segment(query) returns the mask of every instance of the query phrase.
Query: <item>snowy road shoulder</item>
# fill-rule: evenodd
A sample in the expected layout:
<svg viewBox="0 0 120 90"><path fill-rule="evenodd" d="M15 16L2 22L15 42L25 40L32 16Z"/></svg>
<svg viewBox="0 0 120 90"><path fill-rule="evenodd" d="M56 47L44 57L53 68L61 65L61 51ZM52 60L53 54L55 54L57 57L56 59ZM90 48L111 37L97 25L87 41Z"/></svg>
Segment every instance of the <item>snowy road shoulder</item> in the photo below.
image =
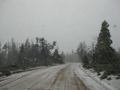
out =
<svg viewBox="0 0 120 90"><path fill-rule="evenodd" d="M75 73L77 74L79 78L83 81L86 86L87 86L92 90L117 90L117 89L100 80L99 78L95 78L92 74L93 73L86 73L85 69L83 68L81 64L77 64L79 65L76 65Z"/></svg>
<svg viewBox="0 0 120 90"><path fill-rule="evenodd" d="M80 63L69 63L67 64L59 65L46 68L41 69L37 69L29 71L16 74L14 74L8 77L4 78L4 80L0 82L0 90L7 90L5 89L12 90L120 90L120 89L116 89L111 86L103 81L100 80L99 77L96 76L95 73L90 72L89 70L85 70L81 65Z"/></svg>

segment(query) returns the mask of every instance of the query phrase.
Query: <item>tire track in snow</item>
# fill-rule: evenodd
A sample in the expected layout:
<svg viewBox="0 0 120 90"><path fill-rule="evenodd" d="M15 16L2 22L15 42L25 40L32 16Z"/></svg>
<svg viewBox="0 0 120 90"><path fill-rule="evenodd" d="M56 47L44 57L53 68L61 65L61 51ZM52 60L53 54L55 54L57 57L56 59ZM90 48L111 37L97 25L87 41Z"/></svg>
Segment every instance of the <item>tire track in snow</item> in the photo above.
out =
<svg viewBox="0 0 120 90"><path fill-rule="evenodd" d="M17 86L17 88L21 86L21 87L25 87L27 83L31 83L27 81L32 81L30 82L36 81L34 79L36 79L37 82L38 79L37 78L40 76L44 76L45 73L46 75L48 70L49 72L52 68L51 66L51 68L48 68L40 70L41 71L37 70L29 73L30 74L25 75L25 77L21 77L18 79L16 79L16 80L12 82L8 81L8 83L6 83L3 85L1 84L0 90L3 89L1 90L6 89L10 89L8 90L12 89L11 90L16 90L18 89L14 89L12 88L16 88ZM55 68L59 68L61 66L57 67L59 66L54 66L56 67L53 67L53 70ZM23 83L25 82L26 82L24 86ZM24 90L22 89L18 88L21 90ZM42 73L43 73L43 74L42 75Z"/></svg>
<svg viewBox="0 0 120 90"><path fill-rule="evenodd" d="M48 79L52 74L57 73L56 69L52 69L54 70L46 72L42 75L39 75L44 77L39 80L38 78L38 81L31 86L28 90L35 90L33 89L37 90L38 87L40 89L38 90L43 90L43 86L45 85L43 85ZM42 82L42 83L41 84L41 82ZM40 84L39 85L39 83L40 83Z"/></svg>
<svg viewBox="0 0 120 90"><path fill-rule="evenodd" d="M56 77L52 83L50 90L56 90L57 87L61 85L60 84L63 78L64 80L65 78L64 73L67 68L68 67L70 66L66 66L66 67L61 69L58 73ZM58 83L58 81L59 81L59 82Z"/></svg>
<svg viewBox="0 0 120 90"><path fill-rule="evenodd" d="M78 90L90 90L84 83L76 74L77 73L73 72L74 73L74 77L76 81L78 88Z"/></svg>
<svg viewBox="0 0 120 90"><path fill-rule="evenodd" d="M74 73L74 69L76 68L72 68L75 66L72 64L69 65L59 71L56 77L52 83L51 88L48 90L91 90L89 89L88 89L86 85L82 82L83 81L79 79L81 78L78 78L76 74Z"/></svg>
<svg viewBox="0 0 120 90"><path fill-rule="evenodd" d="M33 73L31 72L26 74L30 74L28 75L25 74L26 76L12 82L8 84L4 84L6 85L0 87L0 90L89 90L86 86L82 81L80 78L78 78L75 72L76 68L77 70L76 66L79 64L75 64L74 63L70 64L67 64L55 66L40 70L33 71ZM19 75L21 75L20 73Z"/></svg>

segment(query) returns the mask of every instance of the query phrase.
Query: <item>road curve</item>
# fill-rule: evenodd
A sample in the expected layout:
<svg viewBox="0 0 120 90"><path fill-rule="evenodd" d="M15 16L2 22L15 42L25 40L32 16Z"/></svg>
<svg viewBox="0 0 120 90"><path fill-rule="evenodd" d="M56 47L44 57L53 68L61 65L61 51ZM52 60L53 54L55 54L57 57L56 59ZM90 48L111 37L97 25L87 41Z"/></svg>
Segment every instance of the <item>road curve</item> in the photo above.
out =
<svg viewBox="0 0 120 90"><path fill-rule="evenodd" d="M79 65L74 63L73 63L71 64L67 64L55 66L43 69L39 69L31 71L21 73L12 75L6 78L2 81L0 83L0 90L89 90L87 86L85 86L85 85L80 78L79 79L74 71L76 69L76 65Z"/></svg>

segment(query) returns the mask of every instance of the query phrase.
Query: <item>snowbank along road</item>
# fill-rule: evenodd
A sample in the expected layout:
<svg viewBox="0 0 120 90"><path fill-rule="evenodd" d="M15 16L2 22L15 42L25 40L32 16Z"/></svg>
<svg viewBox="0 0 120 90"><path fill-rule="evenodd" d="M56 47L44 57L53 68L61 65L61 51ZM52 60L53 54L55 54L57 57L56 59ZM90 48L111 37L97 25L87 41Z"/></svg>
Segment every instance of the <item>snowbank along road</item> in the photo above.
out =
<svg viewBox="0 0 120 90"><path fill-rule="evenodd" d="M6 78L2 78L0 81L0 90L116 90L103 84L98 81L93 79L86 74L85 73L80 67L81 66L77 63L68 63L70 64L65 64L51 67L47 68L34 70L26 72L15 74L12 75Z"/></svg>

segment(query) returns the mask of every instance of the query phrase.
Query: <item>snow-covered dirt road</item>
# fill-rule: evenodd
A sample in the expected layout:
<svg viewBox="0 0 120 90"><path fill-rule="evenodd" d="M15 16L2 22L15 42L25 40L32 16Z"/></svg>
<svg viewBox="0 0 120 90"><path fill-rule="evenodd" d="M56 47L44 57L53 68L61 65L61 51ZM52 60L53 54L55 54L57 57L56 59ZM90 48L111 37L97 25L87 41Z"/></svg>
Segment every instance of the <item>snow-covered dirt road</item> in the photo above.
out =
<svg viewBox="0 0 120 90"><path fill-rule="evenodd" d="M68 64L60 65L47 68L34 70L26 72L15 74L12 75L6 78L5 78L1 81L0 82L0 90L108 90L113 89L114 90L112 87L112 89L102 84L100 82L93 79L86 74L82 70L80 67L81 66L77 63L70 63ZM92 81L87 81L87 80L91 80Z"/></svg>

